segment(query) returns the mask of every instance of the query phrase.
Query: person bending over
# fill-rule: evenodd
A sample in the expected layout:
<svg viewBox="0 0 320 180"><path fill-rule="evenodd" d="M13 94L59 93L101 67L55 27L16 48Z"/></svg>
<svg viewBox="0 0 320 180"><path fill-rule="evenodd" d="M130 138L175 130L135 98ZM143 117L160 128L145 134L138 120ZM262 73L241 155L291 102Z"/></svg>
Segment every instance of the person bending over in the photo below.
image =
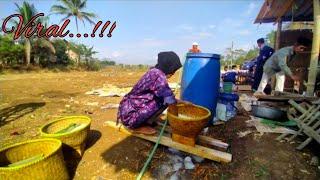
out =
<svg viewBox="0 0 320 180"><path fill-rule="evenodd" d="M299 37L294 45L282 48L273 54L265 63L263 67L263 73L262 78L257 91L253 94L256 95L264 95L264 93L263 92L268 82L272 76L276 75L276 82L275 91L278 92L283 92L285 79L285 75L289 76L290 77L294 80L299 80L299 77L295 76L291 71L287 64L287 61L290 61L293 57L293 56L306 50L307 48L311 43L312 42L308 39L303 37Z"/></svg>
<svg viewBox="0 0 320 180"><path fill-rule="evenodd" d="M182 101L176 99L174 94L169 87L167 80L169 78L182 66L179 58L177 54L171 51L167 52L160 52L158 55L158 63L152 68L147 71L135 85L129 93L125 95L120 104L117 117L118 121L120 120L123 125L130 130L137 133L148 134L155 134L156 130L150 126L166 108L170 105L175 104Z"/></svg>

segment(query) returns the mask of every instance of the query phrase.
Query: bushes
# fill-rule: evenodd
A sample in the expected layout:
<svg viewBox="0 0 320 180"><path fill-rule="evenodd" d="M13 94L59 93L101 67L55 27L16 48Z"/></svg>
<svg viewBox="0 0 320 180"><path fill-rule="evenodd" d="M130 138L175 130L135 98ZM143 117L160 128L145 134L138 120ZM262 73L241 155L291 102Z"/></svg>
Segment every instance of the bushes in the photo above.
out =
<svg viewBox="0 0 320 180"><path fill-rule="evenodd" d="M86 69L90 71L98 71L102 69L102 67L99 61L95 60L93 61L89 61L89 63L87 65Z"/></svg>
<svg viewBox="0 0 320 180"><path fill-rule="evenodd" d="M58 64L70 65L70 64L72 65L74 63L69 57L67 53L66 53L68 48L66 43L65 40L59 39L57 39L53 41L53 44L55 48L56 53L55 53L57 61L55 62Z"/></svg>
<svg viewBox="0 0 320 180"><path fill-rule="evenodd" d="M2 36L0 34L0 60L3 67L14 65L18 64L23 62L24 52L24 48L22 45L18 44L15 43L10 35Z"/></svg>

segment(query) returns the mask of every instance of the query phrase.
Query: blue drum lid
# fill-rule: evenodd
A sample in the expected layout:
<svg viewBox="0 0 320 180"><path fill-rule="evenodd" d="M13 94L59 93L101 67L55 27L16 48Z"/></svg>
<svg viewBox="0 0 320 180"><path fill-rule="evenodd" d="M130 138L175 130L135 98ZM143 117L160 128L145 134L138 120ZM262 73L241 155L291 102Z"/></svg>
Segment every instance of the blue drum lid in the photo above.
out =
<svg viewBox="0 0 320 180"><path fill-rule="evenodd" d="M187 53L187 58L191 58L195 57L202 58L209 58L220 59L220 55L219 54L205 53Z"/></svg>

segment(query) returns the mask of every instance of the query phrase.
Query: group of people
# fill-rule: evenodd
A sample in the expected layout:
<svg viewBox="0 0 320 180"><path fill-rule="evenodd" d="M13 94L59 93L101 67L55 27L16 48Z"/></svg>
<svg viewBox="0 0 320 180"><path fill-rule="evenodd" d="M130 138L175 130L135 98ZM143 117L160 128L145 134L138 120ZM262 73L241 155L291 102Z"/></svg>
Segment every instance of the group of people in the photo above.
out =
<svg viewBox="0 0 320 180"><path fill-rule="evenodd" d="M284 47L275 52L272 48L266 45L263 38L257 40L258 47L260 48L259 56L257 58L256 68L254 76L254 81L252 85L252 90L255 92L254 95L265 95L264 91L270 79L274 76L276 76L275 92L283 92L284 88L285 78L286 75L293 80L298 81L299 77L293 74L289 67L288 67L287 63L291 61L296 54L301 53L307 49L311 45L311 41L308 39L303 37L299 37L293 45L291 46Z"/></svg>
<svg viewBox="0 0 320 180"><path fill-rule="evenodd" d="M167 79L171 77L182 65L177 54L171 51L166 52L159 52L158 57L157 64L146 72L135 85L127 95L126 94L120 103L117 118L125 127L134 132L146 134L155 134L156 132L153 126L159 115L169 106L179 103L186 104L190 104L190 102L185 102L175 98L174 94L170 88ZM277 79L275 90L278 91L283 91L284 86L285 74L294 80L298 80L298 77L293 74L287 64L287 62L291 60L293 56L306 50L311 43L311 41L305 38L298 38L295 44L292 46L285 47L275 52L273 49L265 45L263 38L257 40L260 51L257 61L254 83L251 88L255 91L255 95L264 94L263 92L268 82L272 76L276 75ZM200 53L199 45L195 42L189 52L192 53ZM229 76L223 77L235 83L235 73L229 73Z"/></svg>

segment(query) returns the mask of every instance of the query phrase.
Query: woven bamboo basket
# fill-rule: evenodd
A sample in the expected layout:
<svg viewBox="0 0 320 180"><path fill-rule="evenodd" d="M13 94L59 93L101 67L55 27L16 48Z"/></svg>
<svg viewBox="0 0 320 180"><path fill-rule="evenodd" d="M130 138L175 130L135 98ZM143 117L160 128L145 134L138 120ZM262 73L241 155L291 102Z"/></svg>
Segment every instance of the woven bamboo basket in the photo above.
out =
<svg viewBox="0 0 320 180"><path fill-rule="evenodd" d="M91 120L89 117L85 116L68 116L60 118L59 118L41 127L41 136L44 137L55 138L61 140L63 144L74 149L81 157L83 154L85 149L86 143L86 139L90 130ZM86 125L83 127L73 132L69 132L57 134L53 134L56 132L60 130L68 127L71 123L81 123Z"/></svg>
<svg viewBox="0 0 320 180"><path fill-rule="evenodd" d="M60 140L52 139L39 139L35 140L31 140L15 144L4 148L0 150L0 179L13 180L17 180L21 179L26 180L36 180L40 179L53 180L64 180L69 178L63 155L61 148L62 144ZM18 165L12 167L8 167L9 164L18 162L19 161L27 159L33 156L39 155L40 154L44 155L38 159Z"/></svg>
<svg viewBox="0 0 320 180"><path fill-rule="evenodd" d="M198 135L207 124L211 116L211 112L207 109L201 106L193 105L184 105L180 106L174 105L170 105L172 106L169 106L167 115L168 117L169 123L172 129L172 139L177 142L192 146L195 146L196 138Z"/></svg>

